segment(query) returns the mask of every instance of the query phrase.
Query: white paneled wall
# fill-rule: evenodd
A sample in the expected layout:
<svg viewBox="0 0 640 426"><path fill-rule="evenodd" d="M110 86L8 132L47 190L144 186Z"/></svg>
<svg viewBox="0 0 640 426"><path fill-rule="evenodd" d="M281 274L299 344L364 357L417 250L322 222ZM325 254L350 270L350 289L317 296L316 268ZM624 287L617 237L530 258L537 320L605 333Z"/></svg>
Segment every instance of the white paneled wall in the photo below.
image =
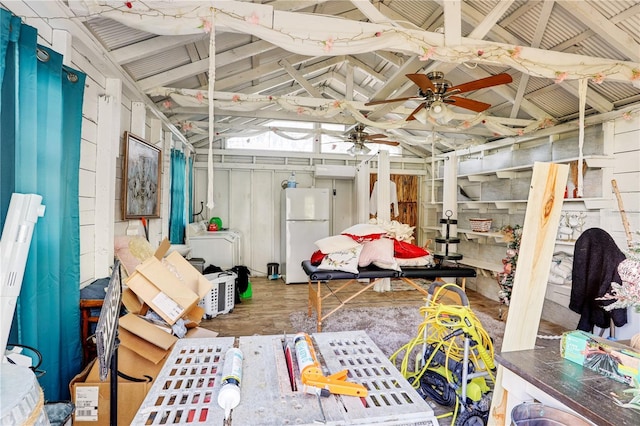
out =
<svg viewBox="0 0 640 426"><path fill-rule="evenodd" d="M613 151L615 162L613 178L615 179L621 195L625 217L627 218L634 241L640 241L640 191L640 118L639 114L634 114L631 120L619 119L611 124L613 136ZM613 237L621 248L626 248L627 240L620 211L616 205L607 219ZM616 330L616 337L620 339L628 339L640 332L640 314L636 313L633 308L628 308L628 324Z"/></svg>
<svg viewBox="0 0 640 426"><path fill-rule="evenodd" d="M640 117L636 113L631 120L619 119L610 124L613 135L613 153L615 160L613 171L613 179L615 179L620 192L626 217L629 223L631 231L636 240L640 240L640 234L636 233L640 230ZM618 245L622 248L626 247L626 236L620 212L616 203L612 208L611 214L607 219L607 224Z"/></svg>
<svg viewBox="0 0 640 426"><path fill-rule="evenodd" d="M216 216L222 219L223 227L240 231L242 235L242 253L243 263L251 269L253 275L260 276L267 274L267 263L280 261L280 208L281 182L287 179L290 172L282 170L248 169L233 169L231 164L228 169L216 168L214 174L214 195L215 207L210 212L206 207L206 169L196 167L194 175L194 214L200 210L200 201L205 204L203 216L206 220ZM348 226L352 225L355 216L353 180L336 180L336 194L340 194L339 202L334 201L339 197L333 197L331 209L333 213L332 229L338 228L337 233ZM296 176L299 187L313 187L332 188L333 182L327 179L314 180L312 172L297 172Z"/></svg>
<svg viewBox="0 0 640 426"><path fill-rule="evenodd" d="M330 201L330 232L335 235L357 222L355 179L341 179L315 178L311 166L299 164L300 155L292 154L291 158L283 158L277 153L259 153L260 161L255 161L256 152L243 153L236 151L226 155L217 157L214 169L214 207L211 211L206 208L207 175L205 158L201 153L194 167L194 214L200 211L200 203L204 203L204 211L196 220L207 220L213 217L220 217L224 227L240 231L242 235L242 257L244 265L249 267L255 276L267 275L267 264L271 262L280 263L281 194L282 190L282 182L287 180L292 170L296 172L297 187L329 188L331 194ZM426 176L427 165L424 161L413 158L403 160L391 159L391 173ZM344 155L341 160L333 161L357 161ZM305 161L309 164L315 160L307 157ZM248 160L259 164L247 165Z"/></svg>

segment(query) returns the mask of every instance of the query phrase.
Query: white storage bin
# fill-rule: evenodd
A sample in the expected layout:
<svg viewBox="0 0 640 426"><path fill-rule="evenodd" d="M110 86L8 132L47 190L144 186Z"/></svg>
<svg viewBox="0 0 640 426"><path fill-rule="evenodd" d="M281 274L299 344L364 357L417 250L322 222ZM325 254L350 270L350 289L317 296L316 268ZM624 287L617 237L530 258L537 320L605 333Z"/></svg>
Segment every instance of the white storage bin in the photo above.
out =
<svg viewBox="0 0 640 426"><path fill-rule="evenodd" d="M237 275L233 272L225 272L212 273L203 276L213 284L213 288L207 294L197 305L201 307L205 310L204 318L209 319L220 314L225 314L229 313L233 310L235 302L235 282Z"/></svg>

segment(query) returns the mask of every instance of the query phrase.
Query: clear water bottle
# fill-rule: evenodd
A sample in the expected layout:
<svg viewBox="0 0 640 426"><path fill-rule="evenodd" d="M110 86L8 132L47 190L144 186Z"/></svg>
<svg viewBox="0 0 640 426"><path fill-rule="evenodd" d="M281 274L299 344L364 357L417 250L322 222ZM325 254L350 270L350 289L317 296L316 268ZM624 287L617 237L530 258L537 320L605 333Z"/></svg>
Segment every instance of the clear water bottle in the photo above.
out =
<svg viewBox="0 0 640 426"><path fill-rule="evenodd" d="M287 187L290 188L296 188L296 179L295 172L292 172L287 182Z"/></svg>

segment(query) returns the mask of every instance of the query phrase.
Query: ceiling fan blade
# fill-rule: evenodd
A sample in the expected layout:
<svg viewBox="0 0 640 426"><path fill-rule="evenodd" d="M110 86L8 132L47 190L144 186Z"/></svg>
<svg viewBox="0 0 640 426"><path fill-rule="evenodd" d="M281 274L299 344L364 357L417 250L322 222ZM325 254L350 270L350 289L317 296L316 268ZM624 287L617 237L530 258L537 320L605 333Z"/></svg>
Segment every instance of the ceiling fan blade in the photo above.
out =
<svg viewBox="0 0 640 426"><path fill-rule="evenodd" d="M383 134L368 134L364 136L364 139L370 140L373 139L386 138L387 136Z"/></svg>
<svg viewBox="0 0 640 426"><path fill-rule="evenodd" d="M491 107L491 104L486 103L474 100L464 98L456 96L450 96L445 99L446 104L451 104L458 107L463 108L477 112L482 112L486 110Z"/></svg>
<svg viewBox="0 0 640 426"><path fill-rule="evenodd" d="M395 146L399 145L399 142L395 141L377 140L370 140L365 143L373 143L382 144L386 145Z"/></svg>
<svg viewBox="0 0 640 426"><path fill-rule="evenodd" d="M431 80L424 74L416 73L414 74L406 74L406 77L410 79L413 82L424 92L428 90L433 91L431 92L436 93L436 88Z"/></svg>
<svg viewBox="0 0 640 426"><path fill-rule="evenodd" d="M414 109L410 115L406 118L406 122L407 121L415 120L415 114L417 113L424 108L425 108L426 103L422 102L418 107Z"/></svg>
<svg viewBox="0 0 640 426"><path fill-rule="evenodd" d="M390 99L375 101L368 102L363 105L368 106L384 104L393 102L397 102L411 100L417 99L413 96L411 97L391 99Z"/></svg>
<svg viewBox="0 0 640 426"><path fill-rule="evenodd" d="M446 93L453 92L457 94L478 90L484 88L495 86L503 84L507 84L512 82L512 76L506 73L502 73L496 75L461 84L459 85L450 87Z"/></svg>

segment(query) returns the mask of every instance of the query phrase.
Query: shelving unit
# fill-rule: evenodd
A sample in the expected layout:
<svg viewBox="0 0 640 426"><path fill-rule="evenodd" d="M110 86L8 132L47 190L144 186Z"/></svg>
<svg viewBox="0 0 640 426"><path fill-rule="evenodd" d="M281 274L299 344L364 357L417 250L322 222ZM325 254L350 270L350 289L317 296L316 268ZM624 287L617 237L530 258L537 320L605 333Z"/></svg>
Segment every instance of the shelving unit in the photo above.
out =
<svg viewBox="0 0 640 426"><path fill-rule="evenodd" d="M437 252L433 254L434 259L438 259L442 262L447 261L447 260L456 262L462 260L463 256L461 254L449 251L449 245L454 244L460 244L460 238L450 236L450 225L457 225L457 220L452 218L452 212L447 210L446 215L448 217L440 219L440 223L445 225L446 228L445 237L436 238L435 240L437 244L442 244L444 247L444 251L440 252Z"/></svg>
<svg viewBox="0 0 640 426"><path fill-rule="evenodd" d="M464 256L460 263L480 269L486 277L503 271L502 259L506 256L506 246L503 235L496 230L508 225L523 224L526 211L533 168L536 162L573 163L572 169L576 174L580 157L583 161L582 198L563 198L563 210L570 212L579 212L585 216L585 228L600 226L604 218L602 210L609 209L616 205L609 185L613 176L614 157L611 144L605 144L605 126L599 125L586 129L581 158L578 143L578 130L528 141L509 149L487 149L481 152L460 154L456 157L457 163L456 179L452 183L443 169L433 185L435 202L429 204L437 215L450 208L450 204L442 202L445 190L457 188L457 207L456 214L458 223L465 224L469 219L477 217L492 218L494 227L490 232L484 233L462 228L454 230L462 239L456 250ZM572 254L577 236L572 240L558 240L554 250ZM563 306L568 307L566 288L557 289L564 297L552 298ZM443 230L436 226L425 226L426 231L441 236ZM567 192L571 197L573 185L570 173Z"/></svg>

